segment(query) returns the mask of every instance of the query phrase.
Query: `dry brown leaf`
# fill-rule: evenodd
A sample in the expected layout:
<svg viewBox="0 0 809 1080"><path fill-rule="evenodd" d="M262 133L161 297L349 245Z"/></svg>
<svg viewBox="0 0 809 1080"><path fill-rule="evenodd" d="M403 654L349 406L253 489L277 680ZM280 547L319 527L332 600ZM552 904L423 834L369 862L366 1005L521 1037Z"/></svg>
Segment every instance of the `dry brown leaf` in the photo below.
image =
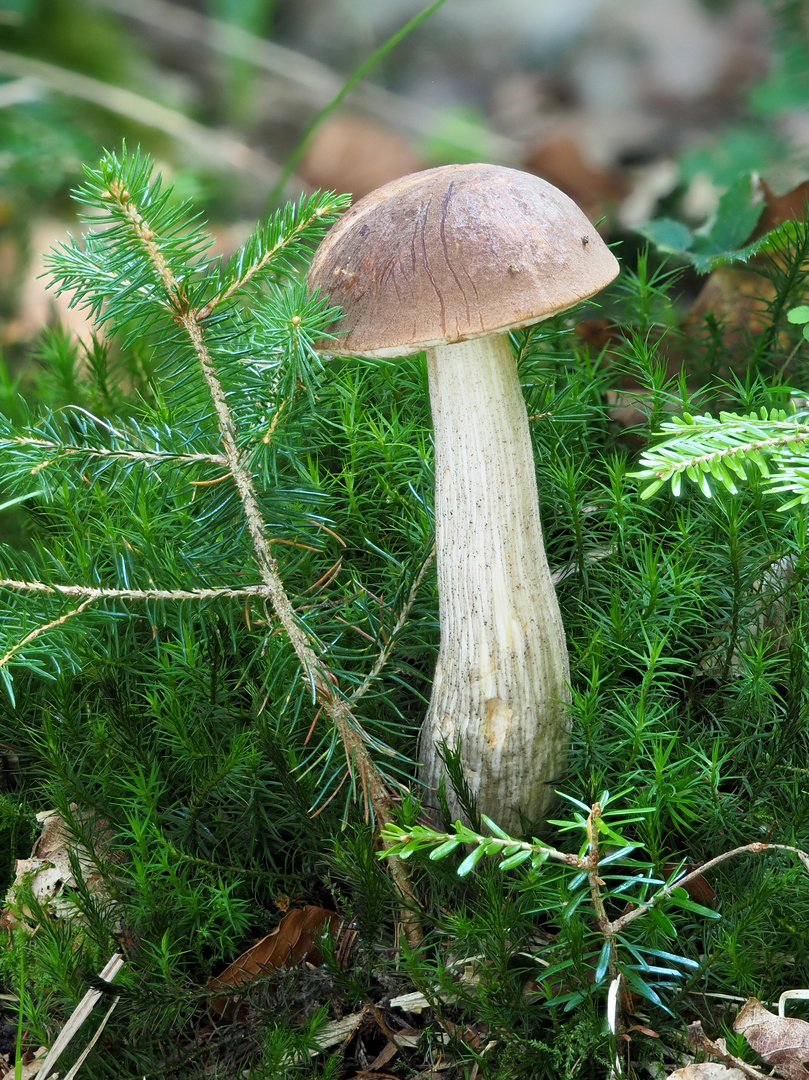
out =
<svg viewBox="0 0 809 1080"><path fill-rule="evenodd" d="M383 1048L373 1061L368 1065L365 1071L370 1072L377 1071L385 1065L399 1052L399 1047L391 1039Z"/></svg>
<svg viewBox="0 0 809 1080"><path fill-rule="evenodd" d="M694 1021L687 1026L688 1042L694 1047L717 1059L728 1067L737 1069L745 1076L746 1080L768 1080L765 1074L743 1060L730 1053L727 1049L725 1038L717 1038L714 1042L705 1035L700 1021Z"/></svg>
<svg viewBox="0 0 809 1080"><path fill-rule="evenodd" d="M780 196L776 195L764 180L759 180L760 186L765 196L765 206L754 233L754 238L764 235L777 226L793 219L801 220L804 216L806 204L809 199L809 181L804 181L788 192Z"/></svg>
<svg viewBox="0 0 809 1080"><path fill-rule="evenodd" d="M386 183L423 167L416 152L405 138L379 123L359 116L343 114L331 117L319 126L313 135L299 173L311 186L343 192L350 192L355 200Z"/></svg>
<svg viewBox="0 0 809 1080"><path fill-rule="evenodd" d="M729 1068L724 1065L713 1062L705 1062L691 1064L676 1070L670 1074L668 1080L746 1080L745 1074L736 1068Z"/></svg>
<svg viewBox="0 0 809 1080"><path fill-rule="evenodd" d="M53 915L59 918L76 918L78 913L72 899L72 892L77 886L71 864L71 854L78 859L84 885L96 895L105 896L104 880L92 864L89 852L76 841L64 821L56 811L45 811L36 816L42 827L42 831L34 843L31 859L15 860L15 879L6 896L4 909L0 918L0 928L15 929L20 921L34 918L28 908L20 908L16 901L16 889L23 883L28 884L35 899ZM94 828L97 841L101 844L109 841L109 827L103 822Z"/></svg>
<svg viewBox="0 0 809 1080"><path fill-rule="evenodd" d="M628 195L629 186L625 177L611 169L599 168L587 160L578 142L570 134L560 131L544 138L541 142L530 149L524 165L531 172L549 181L571 197L593 221L602 217L606 207L619 203Z"/></svg>
<svg viewBox="0 0 809 1080"><path fill-rule="evenodd" d="M36 1077L45 1061L47 1054L47 1047L40 1047L32 1058L27 1063L23 1062L21 1066L20 1080L32 1080ZM1 1080L15 1080L16 1073L14 1064L9 1069L2 1074Z"/></svg>
<svg viewBox="0 0 809 1080"><path fill-rule="evenodd" d="M316 966L322 961L318 942L325 927L334 934L340 921L336 913L318 906L308 905L302 908L289 911L281 920L276 929L256 943L223 971L219 976L209 979L208 984L211 989L226 989L252 982L282 968L296 966L306 961ZM212 1001L212 1010L231 1020L239 1001L231 994L221 994Z"/></svg>
<svg viewBox="0 0 809 1080"><path fill-rule="evenodd" d="M683 882L683 886L691 900L708 907L713 907L716 901L715 892L708 880L701 874L696 874L687 881ZM667 879L678 869L679 863L673 862L666 862L663 867L663 873ZM698 864L687 863L682 868L682 872L687 875L698 869Z"/></svg>
<svg viewBox="0 0 809 1080"><path fill-rule="evenodd" d="M748 347L748 334L759 335L768 325L768 307L775 294L773 283L761 274L749 269L730 266L721 266L712 271L694 302L683 324L683 330L691 339L698 342L704 337L706 330L706 319L709 315L720 327L724 343L730 351L739 351Z"/></svg>
<svg viewBox="0 0 809 1080"><path fill-rule="evenodd" d="M778 1074L788 1080L809 1080L809 1071L805 1063L809 1061L809 1023L798 1018L780 1017L766 1009L757 998L748 998L733 1023L734 1031L742 1034L750 1045L768 1065L772 1065Z"/></svg>

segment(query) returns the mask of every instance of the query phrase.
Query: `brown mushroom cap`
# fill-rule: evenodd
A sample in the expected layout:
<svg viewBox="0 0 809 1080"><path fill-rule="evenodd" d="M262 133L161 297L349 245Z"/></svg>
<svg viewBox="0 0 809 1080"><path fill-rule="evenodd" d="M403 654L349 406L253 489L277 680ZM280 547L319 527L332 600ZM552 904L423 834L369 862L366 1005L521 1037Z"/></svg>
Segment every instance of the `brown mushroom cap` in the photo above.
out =
<svg viewBox="0 0 809 1080"><path fill-rule="evenodd" d="M520 171L486 164L444 166L405 176L378 189L357 202L329 232L316 252L308 277L310 289L318 289L345 313L339 338L318 343L323 350L339 355L395 356L526 326L569 308L604 288L618 273L618 263L588 219L570 198L542 179Z"/></svg>

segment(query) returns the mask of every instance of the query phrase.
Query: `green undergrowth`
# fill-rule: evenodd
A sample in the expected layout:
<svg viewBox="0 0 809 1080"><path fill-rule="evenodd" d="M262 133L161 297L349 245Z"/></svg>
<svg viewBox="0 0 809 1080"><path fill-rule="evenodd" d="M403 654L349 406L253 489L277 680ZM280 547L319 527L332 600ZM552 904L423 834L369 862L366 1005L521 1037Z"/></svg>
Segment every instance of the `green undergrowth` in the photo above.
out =
<svg viewBox="0 0 809 1080"><path fill-rule="evenodd" d="M159 189L147 161L109 156L85 181L95 238L54 254L51 272L104 322L105 337L86 352L61 330L49 333L22 383L5 375L1 456L4 616L0 639L3 873L28 851L38 811L57 809L84 848L67 920L24 885L16 896L21 920L0 957L5 990L22 998L24 1046L49 1045L114 951L127 962L102 999L119 1001L81 1072L87 1077L350 1076L368 1064L402 1026L422 1033L383 1067L403 1079L446 1057L489 1078L606 1077L616 1048L604 1019L611 972L585 880L572 866L540 860L501 869L491 854L458 876L468 845L433 861L417 851L409 859L425 940L415 952L402 944L399 901L377 850L367 775L349 766L333 702L346 700L364 753L391 785L402 829L417 822L416 745L437 648L437 598L432 566L432 448L424 359L319 361L309 345L335 318L299 284L310 251L343 203L325 194L283 212L227 265L208 258L201 226ZM779 499L754 474L738 493L662 490L641 500L636 461L670 413L784 409L807 385L807 347L786 314L806 289L804 269L788 258L796 226L778 259L760 265L776 282L771 325L751 375L714 333L710 351L677 331L676 276L646 253L598 303L614 329L601 352L588 347L576 327L581 311L514 336L536 449L543 525L572 655L573 741L557 822L536 828L541 842L577 854L590 805L609 790L621 828L603 841L617 877L648 893L680 870L754 841L809 847L807 781L807 506L779 512ZM629 984L622 999L630 1068L680 1054L686 1021L699 1016L713 1036L724 1033L728 995L772 998L809 980L806 871L791 853L774 851L732 857L709 874L713 891L634 920L617 950ZM229 1021L215 1015L207 980L304 903L336 910L344 921L339 943L320 942L323 964L268 973ZM299 632L330 673L301 665L260 550L265 537ZM311 1056L326 1022L365 1007L367 1016L348 1043ZM420 1014L396 1011L389 998L418 989L430 1003ZM624 428L614 413L615 394L638 402L636 424ZM94 1030L88 1021L59 1064L75 1058ZM261 528L245 509L244 484L252 485ZM612 919L625 907L618 886L606 901ZM236 454L225 460L223 431L231 433Z"/></svg>

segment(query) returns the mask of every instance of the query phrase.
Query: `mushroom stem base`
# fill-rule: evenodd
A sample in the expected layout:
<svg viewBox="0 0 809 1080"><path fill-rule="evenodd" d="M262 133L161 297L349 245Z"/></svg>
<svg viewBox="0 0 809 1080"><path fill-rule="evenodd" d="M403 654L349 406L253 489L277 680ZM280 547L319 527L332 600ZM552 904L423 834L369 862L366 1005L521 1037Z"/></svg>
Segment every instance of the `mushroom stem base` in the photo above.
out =
<svg viewBox="0 0 809 1080"><path fill-rule="evenodd" d="M535 469L525 404L508 335L499 335L431 349L427 355L435 444L436 494L436 554L441 642L433 686L420 746L426 807L437 805L434 793L444 768L437 750L441 743L459 749L466 779L480 809L510 831L520 831L520 814L531 823L547 815L554 798L554 789L563 770L569 730L569 666L563 626L542 540ZM449 805L453 816L464 816L448 784Z"/></svg>

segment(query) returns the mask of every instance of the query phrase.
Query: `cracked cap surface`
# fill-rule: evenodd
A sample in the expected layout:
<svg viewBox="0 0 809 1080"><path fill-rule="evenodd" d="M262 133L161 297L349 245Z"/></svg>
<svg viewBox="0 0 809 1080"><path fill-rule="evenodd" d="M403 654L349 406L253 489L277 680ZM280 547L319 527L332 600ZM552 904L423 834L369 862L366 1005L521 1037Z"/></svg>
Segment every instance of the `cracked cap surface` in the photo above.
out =
<svg viewBox="0 0 809 1080"><path fill-rule="evenodd" d="M310 290L318 289L343 311L339 337L318 342L318 349L338 355L396 356L529 325L571 307L603 289L618 273L618 262L579 207L557 188L534 175L500 166L477 164L444 166L406 176L381 187L356 203L330 230L316 252L308 276Z"/></svg>

